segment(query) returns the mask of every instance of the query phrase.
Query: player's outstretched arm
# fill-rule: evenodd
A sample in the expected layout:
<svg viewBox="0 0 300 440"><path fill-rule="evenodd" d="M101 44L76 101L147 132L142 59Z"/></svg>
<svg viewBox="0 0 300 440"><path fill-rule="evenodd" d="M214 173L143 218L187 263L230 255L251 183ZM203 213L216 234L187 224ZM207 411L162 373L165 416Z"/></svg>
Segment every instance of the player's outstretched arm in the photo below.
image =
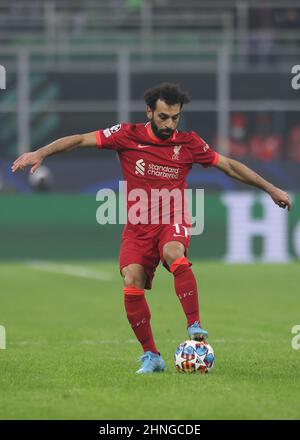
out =
<svg viewBox="0 0 300 440"><path fill-rule="evenodd" d="M13 173L18 170L23 170L27 166L31 166L30 173L33 174L47 156L68 151L80 147L97 147L96 136L96 132L90 132L85 134L78 134L65 137L59 139L33 152L24 153L15 160L11 168Z"/></svg>
<svg viewBox="0 0 300 440"><path fill-rule="evenodd" d="M278 206L282 208L286 208L291 209L291 203L288 194L284 191L276 187L272 184L264 179L252 170L245 165L240 162L226 157L220 154L216 167L224 172L231 177L250 185L255 186L267 192Z"/></svg>

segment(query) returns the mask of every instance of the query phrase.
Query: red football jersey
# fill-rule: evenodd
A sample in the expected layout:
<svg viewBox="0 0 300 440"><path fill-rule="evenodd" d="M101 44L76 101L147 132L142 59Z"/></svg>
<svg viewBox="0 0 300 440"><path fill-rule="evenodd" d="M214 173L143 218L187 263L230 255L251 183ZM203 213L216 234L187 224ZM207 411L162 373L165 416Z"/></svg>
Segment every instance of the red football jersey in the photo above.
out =
<svg viewBox="0 0 300 440"><path fill-rule="evenodd" d="M175 131L171 137L166 140L161 140L153 134L150 123L142 124L123 123L104 130L96 131L97 142L98 148L114 149L118 153L125 181L127 181L127 214L138 200L137 196L139 192L148 196L148 200L144 203L139 203L141 224L155 224L163 222L161 212L154 212L155 204L150 201L152 195L157 191L165 189L172 193L175 188L178 192L173 192L175 200L181 198L176 196L182 195L181 210L185 205L184 191L187 187L186 178L191 168L193 163L198 163L205 167L216 165L218 158L218 153L212 150L194 131L188 132ZM171 202L171 213L170 222L174 222L174 215L178 211L178 207L172 197ZM130 219L128 215L128 223L137 224Z"/></svg>

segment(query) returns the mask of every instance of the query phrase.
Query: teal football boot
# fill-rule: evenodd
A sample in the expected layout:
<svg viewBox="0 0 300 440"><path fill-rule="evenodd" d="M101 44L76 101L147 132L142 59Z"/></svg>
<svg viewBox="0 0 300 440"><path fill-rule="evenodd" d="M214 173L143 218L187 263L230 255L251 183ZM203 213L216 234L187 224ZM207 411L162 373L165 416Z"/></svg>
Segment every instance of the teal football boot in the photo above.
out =
<svg viewBox="0 0 300 440"><path fill-rule="evenodd" d="M154 353L150 351L146 351L140 358L141 363L142 361L142 365L140 369L135 372L138 374L143 374L147 373L160 372L164 371L165 365L164 361L160 354Z"/></svg>
<svg viewBox="0 0 300 440"><path fill-rule="evenodd" d="M208 332L202 328L201 327L198 321L195 321L194 323L187 328L188 333L190 340L195 340L197 341L206 340L208 336Z"/></svg>

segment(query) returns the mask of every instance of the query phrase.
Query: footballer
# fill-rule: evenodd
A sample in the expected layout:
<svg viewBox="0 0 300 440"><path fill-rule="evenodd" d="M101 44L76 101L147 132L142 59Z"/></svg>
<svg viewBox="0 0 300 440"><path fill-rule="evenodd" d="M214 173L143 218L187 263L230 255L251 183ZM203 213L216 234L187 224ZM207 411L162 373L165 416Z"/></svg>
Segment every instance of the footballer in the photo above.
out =
<svg viewBox="0 0 300 440"><path fill-rule="evenodd" d="M291 204L287 193L271 184L242 163L224 156L210 148L204 140L194 131L184 132L177 130L183 105L189 103L189 97L177 84L163 83L146 91L144 96L146 104L147 123L125 123L83 134L76 134L59 139L35 151L23 154L15 160L12 166L13 173L30 165L30 173L34 173L47 156L81 147L91 147L115 150L119 157L124 177L129 191L142 188L149 196L152 189L179 190L182 194L187 187L186 178L194 163L200 164L204 167L214 166L229 176L267 192L276 204L282 208L291 208ZM164 371L164 361L154 339L151 326L151 316L145 295L145 289L150 289L156 268L160 261L173 276L175 292L178 297L187 320L187 331L189 339L199 340L207 338L208 332L203 328L200 320L197 283L188 258L191 225L186 214L179 222L174 204L170 208L168 223L158 214L158 221L137 223L128 221L123 230L119 256L120 270L124 284L123 290L125 308L128 320L144 352L140 359L142 363L136 373L140 374ZM148 200L143 206L144 213L150 214L152 203ZM133 201L127 199L127 211L132 207Z"/></svg>

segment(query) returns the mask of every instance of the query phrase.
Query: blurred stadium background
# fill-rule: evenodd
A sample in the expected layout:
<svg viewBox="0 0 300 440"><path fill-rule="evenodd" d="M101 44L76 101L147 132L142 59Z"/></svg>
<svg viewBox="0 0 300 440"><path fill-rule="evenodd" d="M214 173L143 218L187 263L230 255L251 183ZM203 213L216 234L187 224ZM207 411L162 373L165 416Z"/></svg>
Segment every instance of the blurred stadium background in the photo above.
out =
<svg viewBox="0 0 300 440"><path fill-rule="evenodd" d="M117 188L121 174L118 160L112 152L80 151L47 159L45 172L37 182L30 183L27 173L11 175L10 164L18 154L40 147L59 137L106 127L122 121L145 121L143 92L146 88L163 81L178 82L191 93L192 101L184 110L180 128L196 131L216 149L248 164L273 183L294 193L294 203L298 200L300 153L300 108L299 91L291 88L292 68L300 60L300 1L262 1L136 0L84 1L78 0L42 1L0 0L0 64L6 68L6 89L0 92L1 128L0 132L1 258L117 258L120 227L100 227L95 220L95 192L102 187ZM300 256L299 218L294 211L287 220L285 213L272 211L267 221L272 224L273 234L281 236L281 250L274 254L274 246L267 250L266 228L262 224L250 225L253 229L240 252L232 249L234 216L234 201L224 202L222 196L228 191L250 191L247 187L224 176L217 170L194 168L189 178L190 187L206 188L206 232L193 243L192 257L243 259L248 262L254 259L283 261ZM264 220L266 199L244 201L250 214Z"/></svg>

